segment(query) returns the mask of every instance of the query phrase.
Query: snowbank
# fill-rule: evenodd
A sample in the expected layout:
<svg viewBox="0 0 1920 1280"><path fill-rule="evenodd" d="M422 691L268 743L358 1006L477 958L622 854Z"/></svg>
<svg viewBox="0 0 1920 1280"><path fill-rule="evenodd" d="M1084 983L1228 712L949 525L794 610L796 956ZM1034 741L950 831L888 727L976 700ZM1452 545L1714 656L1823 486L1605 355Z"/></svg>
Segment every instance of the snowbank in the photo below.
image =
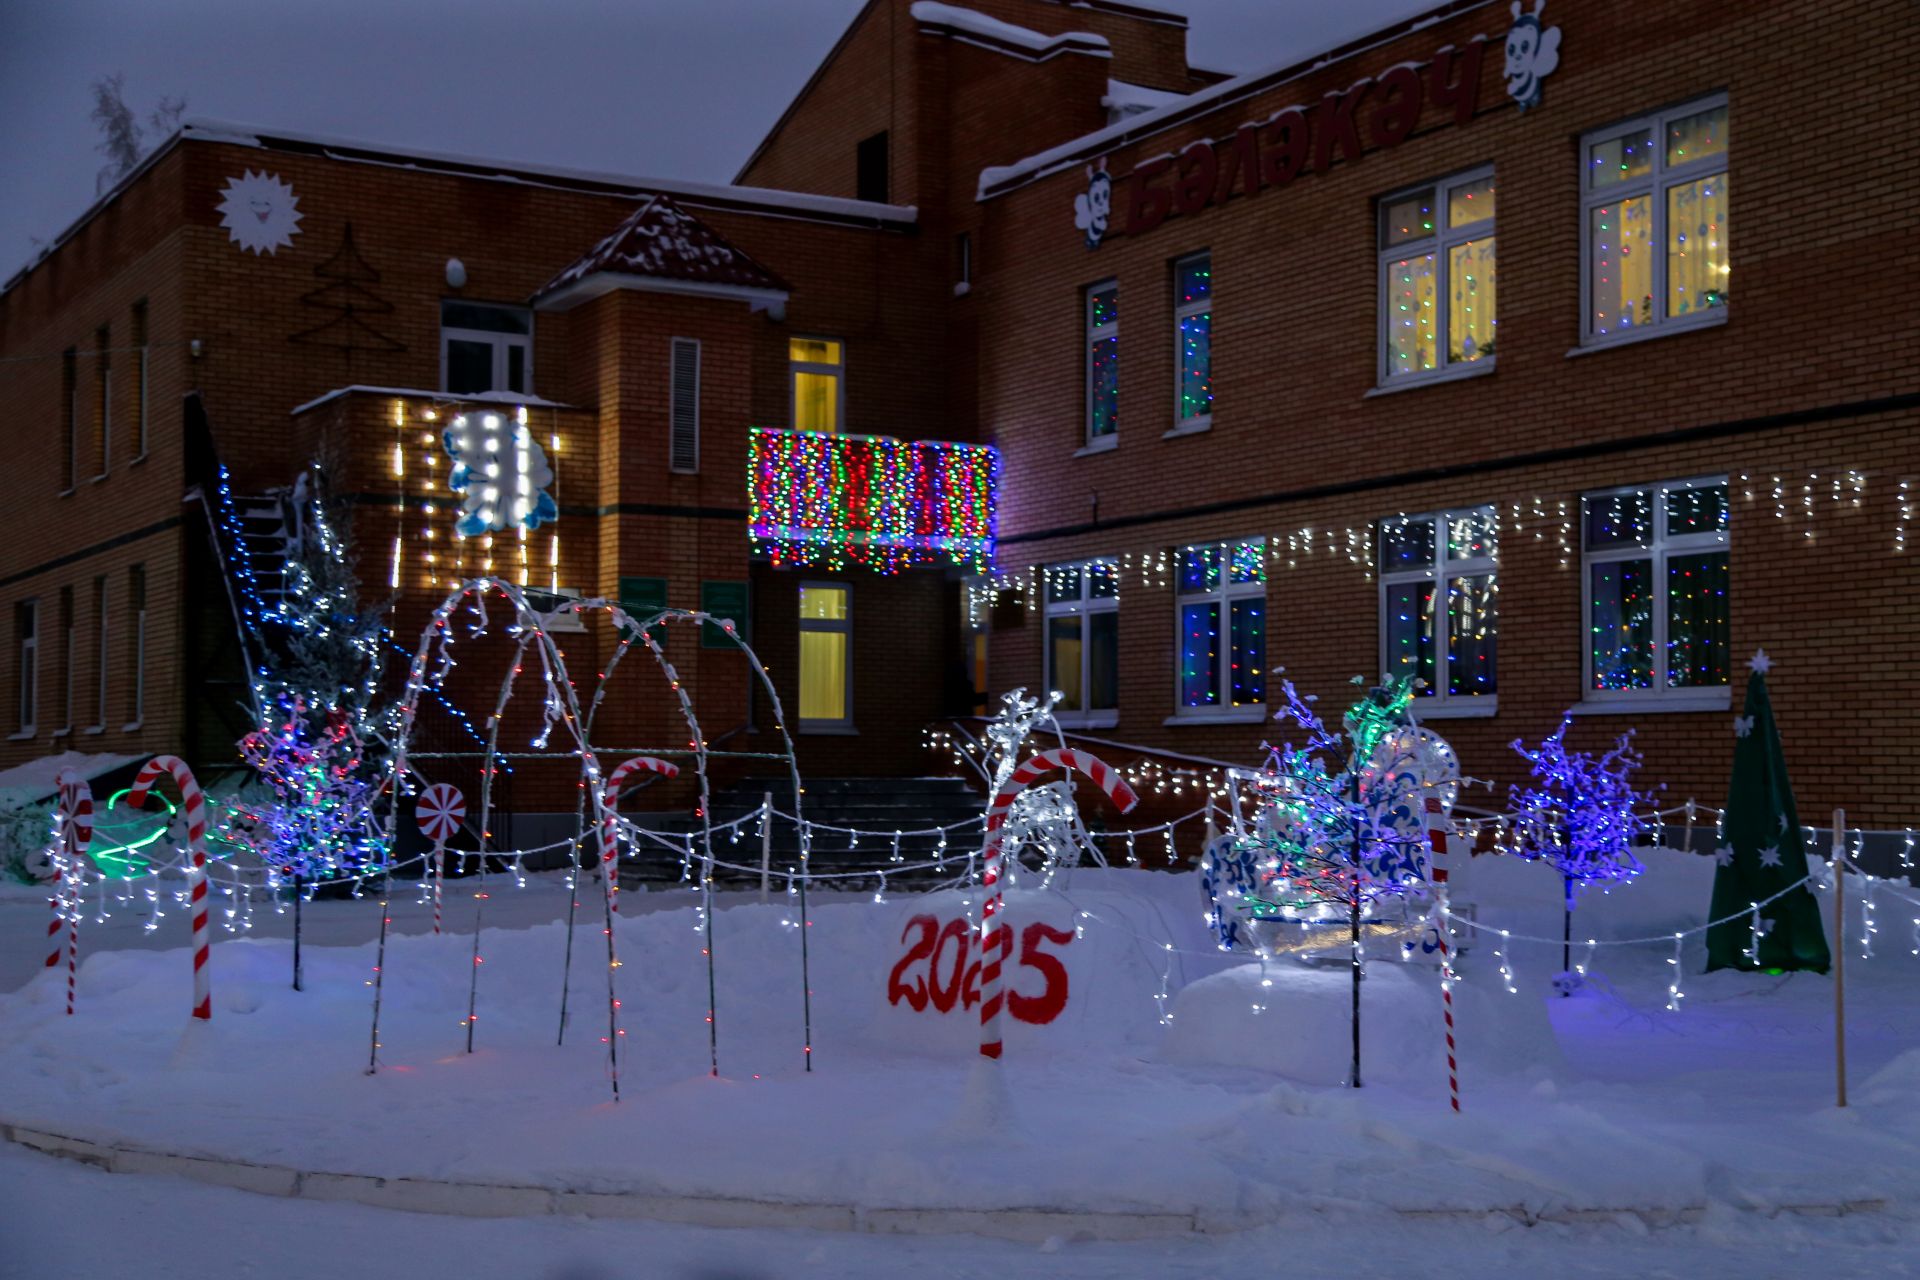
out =
<svg viewBox="0 0 1920 1280"><path fill-rule="evenodd" d="M591 894L574 935L567 1043L556 1045L567 929L551 919L482 935L476 1052L464 1052L474 901L463 881L448 896L451 933L390 938L380 1072L367 1076L374 946L364 941L306 948L307 992L290 991L286 941L216 939L213 1021L188 1019L191 966L186 951L85 951L77 1017L64 1017L64 974L0 997L0 1121L166 1150L248 1157L312 1170L877 1207L1046 1208L1212 1214L1234 1226L1324 1204L1473 1210L1829 1204L1920 1195L1920 963L1891 938L1874 960L1849 960L1850 1055L1859 1084L1854 1107L1832 1108L1831 984L1816 975L1700 974L1690 952L1681 1014L1663 1009L1670 972L1663 947L1621 948L1601 968L1610 976L1571 999L1547 999L1558 947L1511 951L1519 994L1509 995L1486 948L1466 956L1456 992L1464 1114L1448 1110L1436 976L1432 967L1375 962L1363 992L1365 1089L1335 1087L1345 1077L1347 972L1269 963L1274 988L1260 988L1258 965L1210 950L1191 877L1132 871L1078 871L1063 891L1015 890L1006 1059L983 1081L956 938L938 943L967 905L958 893L844 897L812 906L810 1008L803 1001L796 903L733 895L713 921L716 1077L698 896L684 890L632 895L618 929L623 1036L620 1103L610 1101L605 951ZM1691 863L1660 869L1611 900L1638 926L1705 908ZM1552 916L1551 874L1539 904L1494 901L1505 876L1539 879L1537 867L1492 865L1478 888L1484 911ZM377 919L378 901L315 902L307 907L313 937L367 937L328 921ZM44 913L8 908L32 948L44 945ZM497 885L490 920L528 924Z"/></svg>
<svg viewBox="0 0 1920 1280"><path fill-rule="evenodd" d="M1246 964L1188 985L1175 1001L1162 1052L1170 1063L1263 1069L1302 1085L1338 1086L1349 1080L1351 1059L1351 976L1345 965L1307 966L1286 958L1266 965ZM1375 961L1367 964L1361 993L1362 1079L1367 1084L1393 1083L1427 1089L1445 1080L1444 1029L1437 970L1430 966ZM1534 989L1515 997L1486 982L1460 985L1454 994L1460 1066L1474 1079L1542 1078L1561 1061L1542 991Z"/></svg>

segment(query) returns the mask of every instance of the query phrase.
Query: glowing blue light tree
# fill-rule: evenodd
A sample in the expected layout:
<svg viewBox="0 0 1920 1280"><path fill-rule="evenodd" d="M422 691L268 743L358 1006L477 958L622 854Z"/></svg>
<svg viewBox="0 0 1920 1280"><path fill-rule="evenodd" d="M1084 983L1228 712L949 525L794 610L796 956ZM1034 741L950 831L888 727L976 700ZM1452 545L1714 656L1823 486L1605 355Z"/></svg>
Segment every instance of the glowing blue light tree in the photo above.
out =
<svg viewBox="0 0 1920 1280"><path fill-rule="evenodd" d="M1562 995L1571 994L1571 919L1579 890L1587 886L1625 884L1640 875L1645 868L1631 849L1650 829L1654 795L1636 790L1628 778L1642 763L1631 745L1631 732L1621 736L1612 750L1601 756L1567 750L1564 739L1572 720L1564 716L1558 728L1535 748L1515 739L1511 746L1528 761L1532 784L1511 789L1516 852L1524 859L1546 862L1562 874L1564 894Z"/></svg>
<svg viewBox="0 0 1920 1280"><path fill-rule="evenodd" d="M1307 912L1345 915L1348 924L1352 981L1352 1088L1361 1086L1360 1032L1361 920L1378 903L1425 887L1422 782L1414 765L1411 708L1416 686L1412 677L1401 677L1374 688L1345 712L1340 732L1329 730L1289 679L1281 681L1285 702L1277 717L1306 730L1306 744L1270 747L1267 764L1250 783L1257 805L1254 834L1237 846L1236 855L1253 854L1253 884L1239 892L1256 915Z"/></svg>

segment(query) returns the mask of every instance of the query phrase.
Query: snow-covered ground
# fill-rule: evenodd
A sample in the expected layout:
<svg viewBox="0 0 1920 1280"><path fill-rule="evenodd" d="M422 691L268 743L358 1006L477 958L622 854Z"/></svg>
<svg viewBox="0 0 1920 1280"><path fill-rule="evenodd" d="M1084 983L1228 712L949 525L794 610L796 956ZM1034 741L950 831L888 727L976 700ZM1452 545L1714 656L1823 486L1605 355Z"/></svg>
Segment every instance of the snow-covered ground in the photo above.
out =
<svg viewBox="0 0 1920 1280"><path fill-rule="evenodd" d="M1293 1211L1273 1227L1228 1236L1111 1244L1058 1241L1028 1246L970 1237L920 1237L701 1228L560 1218L484 1220L397 1213L353 1205L277 1199L163 1178L121 1176L0 1146L0 1276L7 1280L137 1277L141 1280L419 1280L507 1276L519 1280L891 1280L918 1276L948 1280L1214 1280L1223 1275L1284 1276L1291 1280L1361 1280L1445 1275L1487 1280L1584 1280L1628 1276L1649 1280L1881 1279L1920 1272L1920 1226L1903 1213L1772 1220L1721 1207L1698 1224L1649 1230L1636 1218L1591 1225L1522 1227L1498 1214L1479 1221L1385 1220L1358 1207Z"/></svg>
<svg viewBox="0 0 1920 1280"><path fill-rule="evenodd" d="M1064 891L1009 896L1016 930L1044 923L1011 980L1033 1018L1068 993L1051 1023L1009 1022L1005 1111L984 1118L969 1091L976 1023L961 995L941 1013L957 949L938 926L959 916L958 895L847 896L814 904L810 941L815 1072L805 1074L797 912L789 901L731 897L713 921L720 1079L708 1078L707 979L694 894L629 894L620 927L624 1102L610 1102L605 1072L605 943L590 909L576 931L569 1040L556 1047L565 897L547 878L489 898L475 1055L463 1053L472 899L450 894L452 934L434 938L412 897L395 901L379 1074L366 1076L374 900L308 906L307 992L290 991L284 937L214 940L214 1021L190 1026L187 954L119 945L183 942L184 917L171 912L153 937L126 911L84 932L79 1016L63 1017L64 974L41 975L46 907L25 892L0 896L0 991L0 1084L0 1119L90 1138L331 1171L885 1207L1032 1207L1193 1214L1239 1233L1118 1245L1070 1243L1049 1253L1005 1243L536 1220L474 1223L261 1197L77 1168L13 1150L0 1154L0 1274L173 1274L158 1260L195 1245L190 1219L246 1223L247 1257L317 1258L269 1240L325 1239L327 1274L425 1274L624 1275L644 1252L650 1274L1182 1275L1287 1259L1289 1275L1393 1275L1443 1258L1468 1275L1580 1275L1892 1274L1920 1268L1920 1234L1905 1212L1920 1190L1920 967L1884 903L1874 959L1852 953L1848 970L1853 1106L1832 1106L1832 983L1822 976L1700 975L1700 947L1687 948L1681 1012L1667 1011L1670 945L1599 950L1600 979L1572 1000L1549 995L1559 948L1507 941L1518 994L1509 996L1488 942L1470 949L1457 995L1465 1114L1447 1112L1435 972L1378 960L1365 983L1366 1089L1340 1088L1348 1052L1345 973L1278 961L1261 970L1210 951L1190 877L1080 871ZM1700 921L1712 863L1670 854L1639 884L1584 906L1577 937L1640 936ZM1486 922L1523 934L1558 934L1557 881L1539 868L1479 860L1459 878ZM114 1231L74 1230L87 1190L114 1194ZM1521 1226L1516 1217L1596 1210L1617 1219ZM1634 1212L1698 1211L1698 1222L1651 1230ZM1782 1207L1885 1206L1826 1220ZM286 922L256 910L256 936ZM1382 1211L1447 1210L1437 1221Z"/></svg>

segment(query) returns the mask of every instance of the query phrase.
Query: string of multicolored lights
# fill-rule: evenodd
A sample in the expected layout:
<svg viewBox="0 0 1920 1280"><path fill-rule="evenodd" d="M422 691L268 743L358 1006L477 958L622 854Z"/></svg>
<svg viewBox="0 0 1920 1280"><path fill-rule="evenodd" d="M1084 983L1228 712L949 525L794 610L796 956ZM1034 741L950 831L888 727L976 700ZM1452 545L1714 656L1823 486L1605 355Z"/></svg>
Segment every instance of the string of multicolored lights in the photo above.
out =
<svg viewBox="0 0 1920 1280"><path fill-rule="evenodd" d="M991 446L754 428L749 439L749 531L756 550L767 552L775 566L842 568L852 564L891 574L915 565L949 563L984 573L993 561L999 456Z"/></svg>
<svg viewBox="0 0 1920 1280"><path fill-rule="evenodd" d="M1382 539L1410 523L1433 519L1435 514L1398 512L1366 525L1299 526L1246 537L1110 551L1019 567L1004 566L966 584L969 622L983 625L989 610L1008 597L1030 611L1043 607L1047 587L1068 583L1074 573L1093 565L1112 576L1115 586L1134 580L1142 590L1164 590L1174 586L1187 555L1237 543L1263 543L1268 568L1298 569L1345 562L1371 584L1384 569L1380 560ZM1887 478L1883 506L1874 509L1869 494L1871 474L1854 467L1810 471L1803 476L1739 472L1725 481L1730 507L1735 500L1758 512L1770 509L1773 521L1798 533L1803 544L1816 541L1821 518L1883 510L1890 524L1886 534L1894 554L1905 554L1916 515L1916 477ZM1490 512L1489 556L1497 565L1503 550L1521 540L1551 547L1560 569L1577 568L1583 552L1582 525L1597 502L1614 501L1616 494L1571 499L1539 495L1474 504L1459 509ZM1650 531L1643 517L1637 536L1646 541ZM1670 487L1653 483L1645 489L1663 494Z"/></svg>

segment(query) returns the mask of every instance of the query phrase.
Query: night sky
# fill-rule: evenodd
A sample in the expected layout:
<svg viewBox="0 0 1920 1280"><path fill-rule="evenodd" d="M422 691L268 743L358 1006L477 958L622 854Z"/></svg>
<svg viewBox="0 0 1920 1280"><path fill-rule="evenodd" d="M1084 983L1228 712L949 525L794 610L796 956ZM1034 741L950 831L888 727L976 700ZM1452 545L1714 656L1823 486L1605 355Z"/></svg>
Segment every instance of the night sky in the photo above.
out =
<svg viewBox="0 0 1920 1280"><path fill-rule="evenodd" d="M142 117L162 95L185 96L189 115L395 145L630 174L727 182L861 6L861 0L330 0L315 4L267 0L0 0L0 277L7 276L90 204L103 158L94 151L90 83L102 74L125 72L127 100ZM1161 0L1191 16L1190 59L1195 65L1238 73L1291 61L1431 6L1432 0Z"/></svg>

